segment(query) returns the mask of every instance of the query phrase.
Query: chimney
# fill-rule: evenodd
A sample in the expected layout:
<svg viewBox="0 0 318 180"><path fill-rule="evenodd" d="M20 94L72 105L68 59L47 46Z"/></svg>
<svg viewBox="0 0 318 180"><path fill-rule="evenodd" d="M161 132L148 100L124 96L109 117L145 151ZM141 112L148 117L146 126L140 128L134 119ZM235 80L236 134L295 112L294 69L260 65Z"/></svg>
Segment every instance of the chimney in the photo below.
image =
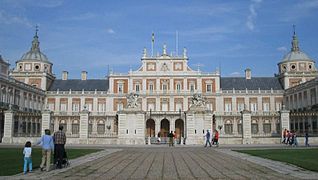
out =
<svg viewBox="0 0 318 180"><path fill-rule="evenodd" d="M252 79L251 78L251 69L247 68L245 71L245 78L248 80Z"/></svg>
<svg viewBox="0 0 318 180"><path fill-rule="evenodd" d="M68 72L66 71L62 71L62 80L67 80L68 78Z"/></svg>
<svg viewBox="0 0 318 180"><path fill-rule="evenodd" d="M81 80L87 80L87 72L86 71L82 71L81 74Z"/></svg>

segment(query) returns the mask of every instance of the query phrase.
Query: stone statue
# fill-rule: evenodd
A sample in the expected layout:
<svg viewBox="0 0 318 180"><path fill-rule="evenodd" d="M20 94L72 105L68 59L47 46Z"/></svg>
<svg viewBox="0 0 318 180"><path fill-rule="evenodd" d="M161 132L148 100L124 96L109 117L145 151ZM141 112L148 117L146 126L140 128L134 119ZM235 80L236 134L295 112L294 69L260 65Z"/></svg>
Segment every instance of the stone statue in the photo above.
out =
<svg viewBox="0 0 318 180"><path fill-rule="evenodd" d="M191 106L194 107L205 107L206 105L206 98L201 95L202 94L195 93L194 95L193 93L192 102Z"/></svg>
<svg viewBox="0 0 318 180"><path fill-rule="evenodd" d="M127 108L135 108L139 107L138 100L139 95L135 93L130 93L127 97Z"/></svg>

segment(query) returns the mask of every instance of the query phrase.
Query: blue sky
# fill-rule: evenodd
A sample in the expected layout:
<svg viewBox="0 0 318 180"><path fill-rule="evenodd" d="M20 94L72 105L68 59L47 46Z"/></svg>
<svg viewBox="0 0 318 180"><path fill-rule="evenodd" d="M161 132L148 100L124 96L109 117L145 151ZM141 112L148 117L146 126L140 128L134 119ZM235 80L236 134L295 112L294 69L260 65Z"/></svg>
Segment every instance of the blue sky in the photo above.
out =
<svg viewBox="0 0 318 180"><path fill-rule="evenodd" d="M184 46L188 49L189 65L195 70L199 64L201 71L212 72L220 65L222 76L243 76L245 67L251 68L253 76L273 76L277 71L277 64L291 48L292 25L296 24L296 32L300 41L300 48L316 61L318 56L318 0L235 0L231 1L217 0L194 1L182 0L163 0L159 1L145 0L112 0L105 1L91 0L53 0L0 0L0 54L14 66L16 61L26 52L30 49L35 30L35 25L39 24L40 47L54 65L53 70L57 77L61 79L61 71L68 70L70 78L80 78L80 72L84 70L88 71L88 78L103 78L107 74L108 64L116 72L128 72L130 67L138 69L144 46L151 52L151 32L155 32L155 52L159 51L161 54L163 44L167 43L168 53L175 50L175 35L177 30L179 35L179 53Z"/></svg>

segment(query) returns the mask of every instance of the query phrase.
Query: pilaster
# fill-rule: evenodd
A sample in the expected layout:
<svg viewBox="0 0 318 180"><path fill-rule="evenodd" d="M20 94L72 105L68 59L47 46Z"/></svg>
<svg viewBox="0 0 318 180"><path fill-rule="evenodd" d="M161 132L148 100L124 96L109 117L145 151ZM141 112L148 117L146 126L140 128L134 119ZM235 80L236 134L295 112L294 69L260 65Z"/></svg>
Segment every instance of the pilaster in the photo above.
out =
<svg viewBox="0 0 318 180"><path fill-rule="evenodd" d="M2 141L4 143L12 143L13 139L13 131L14 127L13 125L14 121L13 116L14 118L14 111L13 111L10 109L4 112L5 115L4 116L4 133Z"/></svg>
<svg viewBox="0 0 318 180"><path fill-rule="evenodd" d="M44 135L45 133L45 129L50 129L51 131L51 132L55 130L49 128L51 128L51 116L52 112L48 109L46 109L42 111L42 116L41 131L41 135Z"/></svg>
<svg viewBox="0 0 318 180"><path fill-rule="evenodd" d="M252 142L251 143L252 138L251 133L251 112L247 110L243 110L242 113L242 123L243 129L242 127L243 132L242 130L243 136L242 143L245 144L251 144Z"/></svg>
<svg viewBox="0 0 318 180"><path fill-rule="evenodd" d="M89 114L90 112L88 110L84 109L84 110L80 112L80 133L79 131L80 140L79 138L80 143L85 144L89 143L88 142L88 124Z"/></svg>

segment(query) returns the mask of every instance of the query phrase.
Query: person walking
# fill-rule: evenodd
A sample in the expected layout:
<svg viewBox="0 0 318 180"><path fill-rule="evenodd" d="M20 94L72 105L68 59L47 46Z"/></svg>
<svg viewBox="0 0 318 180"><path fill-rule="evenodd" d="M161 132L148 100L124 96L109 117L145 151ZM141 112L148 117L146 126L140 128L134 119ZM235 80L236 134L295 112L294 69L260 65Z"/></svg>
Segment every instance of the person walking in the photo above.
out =
<svg viewBox="0 0 318 180"><path fill-rule="evenodd" d="M210 133L208 129L207 132L205 136L206 138L206 142L204 147L208 147L207 146L208 143L211 148L212 146L210 140Z"/></svg>
<svg viewBox="0 0 318 180"><path fill-rule="evenodd" d="M57 161L57 168L62 168L63 156L64 158L65 150L66 136L64 132L63 131L63 126L59 126L59 131L55 132L53 137L54 143L54 152L55 164Z"/></svg>
<svg viewBox="0 0 318 180"><path fill-rule="evenodd" d="M32 170L32 155L31 157L32 153L31 142L29 141L27 141L23 150L24 157L24 161L23 172L25 175L27 172L27 168L29 165L29 171L31 174Z"/></svg>
<svg viewBox="0 0 318 180"><path fill-rule="evenodd" d="M169 147L173 146L173 131L172 131L168 134L169 142Z"/></svg>
<svg viewBox="0 0 318 180"><path fill-rule="evenodd" d="M54 149L53 139L51 135L51 133L49 129L45 129L45 133L37 143L38 144L36 145L41 144L42 148L42 161L40 167L41 171L43 171L44 170L44 166L46 166L45 170L47 171L51 170L50 169L51 156L52 152Z"/></svg>
<svg viewBox="0 0 318 180"><path fill-rule="evenodd" d="M309 147L309 138L308 131L306 131L305 134L305 146L308 147Z"/></svg>
<svg viewBox="0 0 318 180"><path fill-rule="evenodd" d="M284 129L283 134L283 139L282 143L286 143L287 129Z"/></svg>
<svg viewBox="0 0 318 180"><path fill-rule="evenodd" d="M215 131L215 134L213 140L212 145L216 144L217 148L219 146L219 142L218 141L219 137L219 133L216 129Z"/></svg>

